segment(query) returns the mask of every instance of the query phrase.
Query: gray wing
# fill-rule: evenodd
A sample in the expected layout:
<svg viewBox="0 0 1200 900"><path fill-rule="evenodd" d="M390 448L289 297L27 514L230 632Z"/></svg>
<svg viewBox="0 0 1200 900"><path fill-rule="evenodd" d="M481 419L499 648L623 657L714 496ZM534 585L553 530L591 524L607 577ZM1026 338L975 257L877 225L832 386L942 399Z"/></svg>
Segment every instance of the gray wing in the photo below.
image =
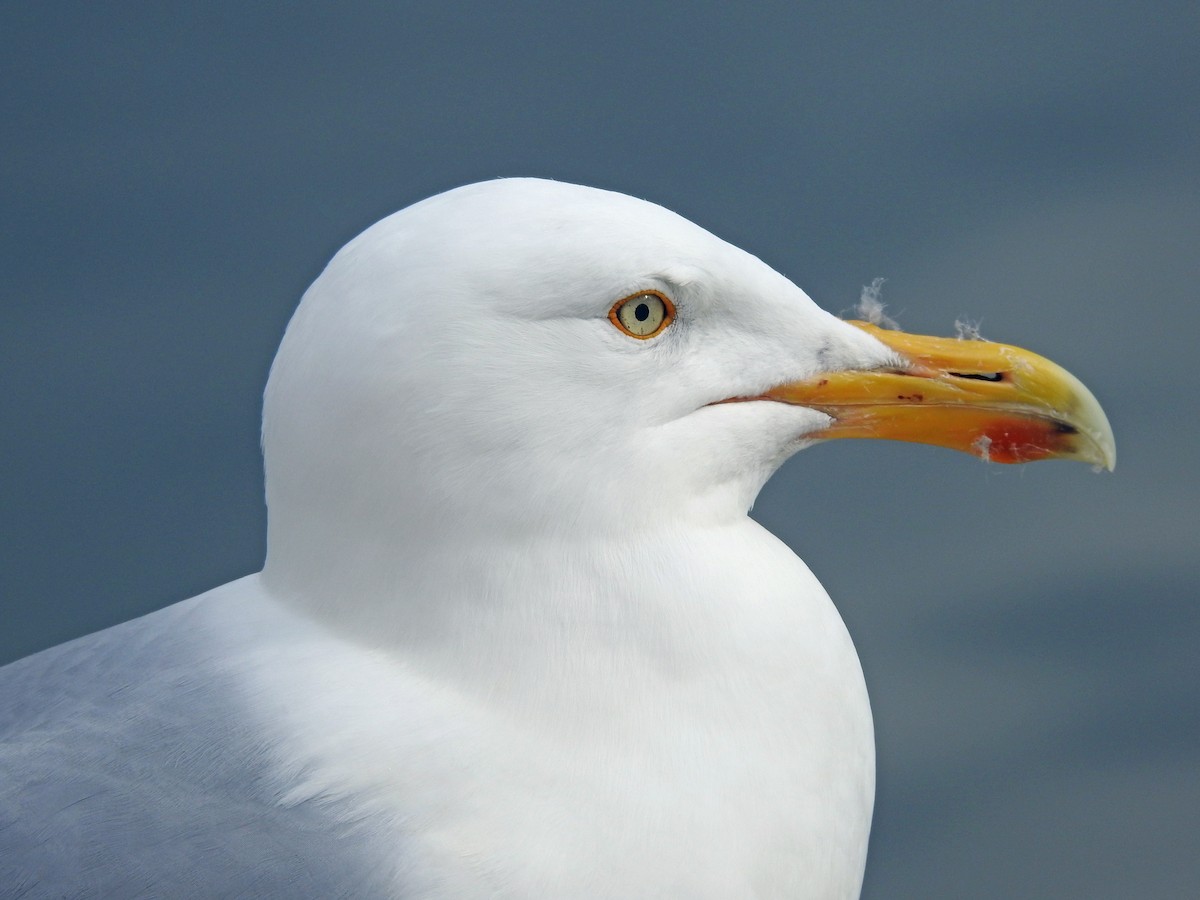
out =
<svg viewBox="0 0 1200 900"><path fill-rule="evenodd" d="M313 802L285 807L278 803L263 747L248 729L217 662L204 658L177 607L168 609L29 657L0 669L0 897L371 897L383 894L362 840L329 809Z"/></svg>

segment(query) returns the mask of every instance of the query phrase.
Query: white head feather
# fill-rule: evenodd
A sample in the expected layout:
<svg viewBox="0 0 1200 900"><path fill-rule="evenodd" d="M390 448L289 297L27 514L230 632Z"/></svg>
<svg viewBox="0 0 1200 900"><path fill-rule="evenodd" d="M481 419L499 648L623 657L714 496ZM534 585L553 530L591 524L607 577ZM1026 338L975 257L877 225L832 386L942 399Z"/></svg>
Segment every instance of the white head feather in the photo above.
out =
<svg viewBox="0 0 1200 900"><path fill-rule="evenodd" d="M447 536L598 533L744 516L765 479L828 418L814 411L775 403L709 405L827 370L874 365L892 359L885 347L817 307L801 290L756 258L659 206L615 193L536 179L509 179L471 185L432 198L384 219L346 246L307 292L278 351L266 393L263 431L269 515L267 576L306 585L391 580L396 565L409 566ZM620 333L606 317L615 301L644 289L661 290L675 302L679 317L660 337L642 342Z"/></svg>

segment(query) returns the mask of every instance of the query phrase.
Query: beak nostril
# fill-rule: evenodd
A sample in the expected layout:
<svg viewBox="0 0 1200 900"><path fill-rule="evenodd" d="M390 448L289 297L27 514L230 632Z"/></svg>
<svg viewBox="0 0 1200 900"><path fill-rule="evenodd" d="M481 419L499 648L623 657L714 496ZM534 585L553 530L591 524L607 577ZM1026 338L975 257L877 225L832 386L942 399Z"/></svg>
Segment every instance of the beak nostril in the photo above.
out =
<svg viewBox="0 0 1200 900"><path fill-rule="evenodd" d="M1006 380L1006 375L1002 372L985 372L981 373L965 372L951 372L946 373L951 377L992 382L1001 382Z"/></svg>

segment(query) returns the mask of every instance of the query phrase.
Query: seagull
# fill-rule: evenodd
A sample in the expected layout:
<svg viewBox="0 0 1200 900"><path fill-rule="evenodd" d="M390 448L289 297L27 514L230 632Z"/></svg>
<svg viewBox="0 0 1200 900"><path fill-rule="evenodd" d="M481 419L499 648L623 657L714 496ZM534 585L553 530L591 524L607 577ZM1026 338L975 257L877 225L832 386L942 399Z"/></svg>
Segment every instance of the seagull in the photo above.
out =
<svg viewBox="0 0 1200 900"><path fill-rule="evenodd" d="M514 178L469 185L424 200L377 223L342 249L306 293L286 330L266 387L262 427L269 541L263 570L148 615L31 656L0 669L0 895L5 897L850 898L860 893L874 797L873 723L860 663L837 609L803 561L747 514L763 483L794 452L829 438L887 438L946 446L1005 463L1065 457L1112 469L1114 437L1099 403L1077 379L1048 360L1007 344L918 336L834 317L765 263L662 207L617 193L547 180Z"/></svg>

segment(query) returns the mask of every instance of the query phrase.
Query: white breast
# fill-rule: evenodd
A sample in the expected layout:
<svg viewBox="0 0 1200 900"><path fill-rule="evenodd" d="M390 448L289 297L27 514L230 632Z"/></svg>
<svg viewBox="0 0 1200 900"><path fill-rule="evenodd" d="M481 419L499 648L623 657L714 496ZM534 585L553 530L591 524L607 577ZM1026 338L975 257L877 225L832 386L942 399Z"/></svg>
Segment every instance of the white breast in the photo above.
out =
<svg viewBox="0 0 1200 900"><path fill-rule="evenodd" d="M423 611L420 627L381 633L351 621L328 622L269 592L256 575L208 595L212 636L243 670L248 708L268 743L286 802L326 796L351 826L365 830L401 895L439 897L855 897L860 887L874 788L871 718L859 664L844 626L823 589L792 552L747 518L738 523L643 541L528 546L517 559L498 546L472 560L449 560L457 591L474 581L479 603L397 603Z"/></svg>

